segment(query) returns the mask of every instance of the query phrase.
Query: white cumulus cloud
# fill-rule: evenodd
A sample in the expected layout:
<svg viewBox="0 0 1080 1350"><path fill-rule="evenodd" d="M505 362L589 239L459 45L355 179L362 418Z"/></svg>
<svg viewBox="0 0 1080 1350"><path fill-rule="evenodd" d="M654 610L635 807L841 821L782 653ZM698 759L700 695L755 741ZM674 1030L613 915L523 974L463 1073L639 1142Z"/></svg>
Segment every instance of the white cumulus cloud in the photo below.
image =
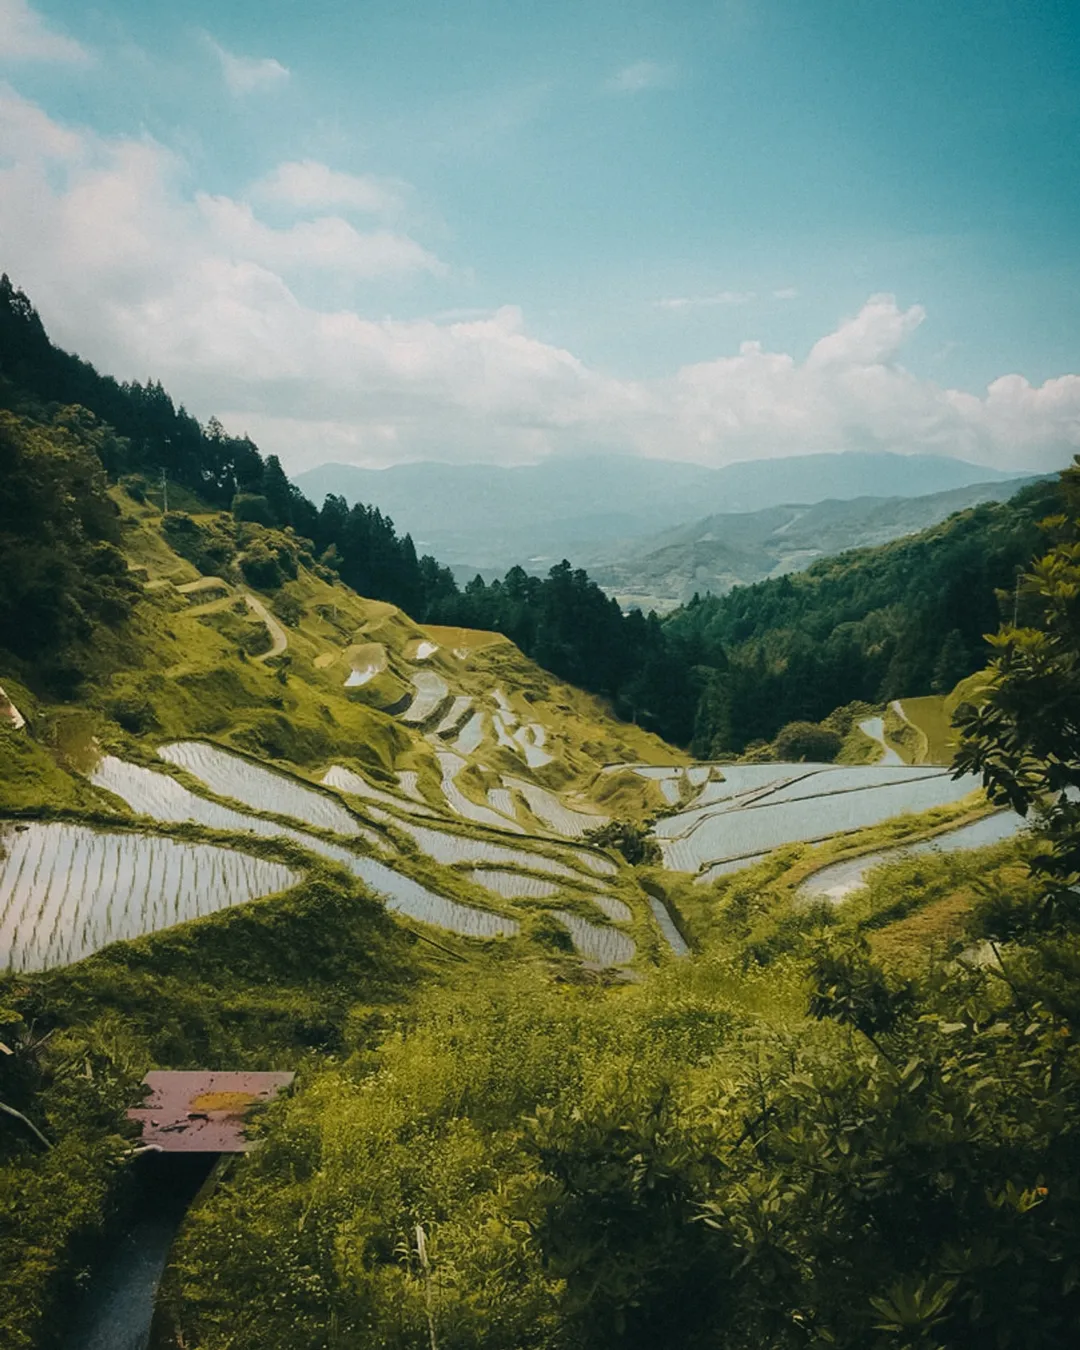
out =
<svg viewBox="0 0 1080 1350"><path fill-rule="evenodd" d="M41 16L31 9L25 0L0 0L0 62L17 61L33 61L84 64L90 60L90 54L80 43L51 29Z"/></svg>
<svg viewBox="0 0 1080 1350"><path fill-rule="evenodd" d="M1054 470L1080 448L1080 374L1064 374L1035 387L1020 374L1005 373L980 394L946 388L905 368L904 346L927 317L922 307L877 294L818 340L804 360L753 341L655 380L622 379L593 368L577 354L532 335L523 313L512 304L481 313L446 308L436 317L401 320L304 302L301 281L315 268L324 279L362 286L370 277L444 276L445 266L411 237L384 229L364 231L322 207L375 209L353 178L324 166L283 167L238 198L189 191L190 168L153 140L110 138L60 124L11 91L0 89L0 234L4 267L31 296L55 339L121 378L159 378L202 419L216 411L233 431L247 430L295 471L331 457L378 465L412 458L518 463L579 449L614 450L711 464L816 451L871 449L949 454L1007 468ZM280 187L278 201L305 215L284 227L270 225L257 214L270 184Z"/></svg>

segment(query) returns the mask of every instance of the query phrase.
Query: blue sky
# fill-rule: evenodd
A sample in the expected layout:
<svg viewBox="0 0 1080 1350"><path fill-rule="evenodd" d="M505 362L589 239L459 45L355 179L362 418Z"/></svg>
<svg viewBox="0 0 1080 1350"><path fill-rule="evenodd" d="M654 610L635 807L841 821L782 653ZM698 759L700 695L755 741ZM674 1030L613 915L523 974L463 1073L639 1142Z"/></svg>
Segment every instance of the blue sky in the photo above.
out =
<svg viewBox="0 0 1080 1350"><path fill-rule="evenodd" d="M374 464L412 458L518 461L597 448L712 462L832 448L936 450L1010 467L1055 467L1080 445L1080 12L1074 3L904 3L890 7L840 0L731 0L727 3L357 4L271 0L235 5L0 1L0 265L31 293L56 336L123 377L159 376L198 413L250 431L297 469L330 457Z"/></svg>

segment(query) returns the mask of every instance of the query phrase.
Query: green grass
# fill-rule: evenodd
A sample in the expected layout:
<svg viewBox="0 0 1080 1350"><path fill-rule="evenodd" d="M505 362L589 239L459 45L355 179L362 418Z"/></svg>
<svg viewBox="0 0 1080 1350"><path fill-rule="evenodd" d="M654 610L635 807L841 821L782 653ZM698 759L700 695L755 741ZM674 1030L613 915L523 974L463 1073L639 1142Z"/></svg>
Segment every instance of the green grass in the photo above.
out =
<svg viewBox="0 0 1080 1350"><path fill-rule="evenodd" d="M923 758L913 761L935 764L951 764L956 748L955 733L951 726L951 714L946 708L946 699L937 695L929 695L900 701L906 719L921 733L925 743Z"/></svg>

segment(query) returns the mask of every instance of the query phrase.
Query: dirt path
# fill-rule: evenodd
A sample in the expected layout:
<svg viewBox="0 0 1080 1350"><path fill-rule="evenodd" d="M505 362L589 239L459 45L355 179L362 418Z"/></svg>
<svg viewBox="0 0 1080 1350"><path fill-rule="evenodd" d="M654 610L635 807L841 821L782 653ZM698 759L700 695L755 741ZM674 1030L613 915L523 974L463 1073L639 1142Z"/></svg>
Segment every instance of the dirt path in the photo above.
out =
<svg viewBox="0 0 1080 1350"><path fill-rule="evenodd" d="M249 592L243 590L240 594L250 610L266 627L271 639L271 648L252 659L262 662L281 655L289 649L287 633L261 600ZM190 595L212 590L225 590L225 595L188 610L188 616L197 616L225 608L235 595L234 589L229 583L218 577L204 577L177 587L180 593Z"/></svg>
<svg viewBox="0 0 1080 1350"><path fill-rule="evenodd" d="M249 592L243 592L243 597L249 608L266 626L272 640L272 647L267 651L253 659L263 662L282 654L288 649L288 639L285 630L272 615L263 602Z"/></svg>
<svg viewBox="0 0 1080 1350"><path fill-rule="evenodd" d="M223 590L227 592L232 592L231 584L221 578L214 576L205 576L190 582L184 583L176 587L177 591L181 594L188 595L208 590Z"/></svg>
<svg viewBox="0 0 1080 1350"><path fill-rule="evenodd" d="M887 744L884 738L884 722L882 717L873 717L858 723L858 729L870 738L880 744L884 752L882 757L876 762L880 765L901 765L905 763L900 755L891 747Z"/></svg>

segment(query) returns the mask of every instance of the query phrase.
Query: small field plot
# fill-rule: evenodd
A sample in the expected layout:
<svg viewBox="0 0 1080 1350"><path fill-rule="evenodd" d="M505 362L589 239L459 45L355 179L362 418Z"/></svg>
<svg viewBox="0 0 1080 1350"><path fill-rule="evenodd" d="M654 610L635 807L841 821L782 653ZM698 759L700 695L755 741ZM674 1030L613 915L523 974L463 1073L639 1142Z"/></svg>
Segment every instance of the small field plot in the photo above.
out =
<svg viewBox="0 0 1080 1350"><path fill-rule="evenodd" d="M618 868L611 860L597 854L591 853L579 849L570 851L579 864L597 875L604 876L613 876L617 874Z"/></svg>
<svg viewBox="0 0 1080 1350"><path fill-rule="evenodd" d="M593 894L590 898L609 919L617 923L626 923L631 921L633 917L633 911L626 903L612 896Z"/></svg>
<svg viewBox="0 0 1080 1350"><path fill-rule="evenodd" d="M474 822L517 833L525 833L514 818L508 818L487 807L479 805L464 795L456 784L456 776L467 767L467 761L451 751L437 751L436 756L439 762L442 775L442 790L448 806L455 814Z"/></svg>
<svg viewBox="0 0 1080 1350"><path fill-rule="evenodd" d="M512 776L503 776L505 787L519 792L526 801L532 814L556 833L569 838L580 838L587 830L607 824L609 817L575 810L566 806L555 794L543 788Z"/></svg>
<svg viewBox="0 0 1080 1350"><path fill-rule="evenodd" d="M354 858L352 870L374 890L384 895L387 908L395 913L469 937L484 938L512 936L518 932L520 926L513 920L491 912L462 904L442 896L372 858Z"/></svg>
<svg viewBox="0 0 1080 1350"><path fill-rule="evenodd" d="M710 781L692 806L658 821L655 828L656 838L673 838L686 835L705 818L727 810L740 809L767 801L776 802L823 796L838 792L911 781L911 775L935 776L943 772L937 768L912 769L903 765L838 766L815 764L776 764L772 765L729 766L724 781Z"/></svg>
<svg viewBox="0 0 1080 1350"><path fill-rule="evenodd" d="M613 928L593 924L568 911L556 910L551 913L568 931L576 951L586 960L605 966L616 966L628 964L634 957L636 950L634 942L626 935Z"/></svg>
<svg viewBox="0 0 1080 1350"><path fill-rule="evenodd" d="M510 791L505 788L490 788L487 794L487 798L493 810L511 819L517 819L513 800Z"/></svg>
<svg viewBox="0 0 1080 1350"><path fill-rule="evenodd" d="M360 832L354 819L339 802L292 779L204 742L184 741L160 746L158 752L165 760L186 770L217 794L240 801L254 809L293 817L309 824L348 836Z"/></svg>
<svg viewBox="0 0 1080 1350"><path fill-rule="evenodd" d="M397 772L397 778L402 792L411 799L421 804L425 804L425 799L419 787L419 773L411 769ZM431 814L427 810L419 812L419 814Z"/></svg>
<svg viewBox="0 0 1080 1350"><path fill-rule="evenodd" d="M798 887L798 893L806 898L823 899L837 904L865 885L868 873L879 865L906 857L984 847L1002 842L1019 834L1026 826L1024 819L1010 811L1001 811L971 823L912 844L899 846L835 863L812 874Z"/></svg>
<svg viewBox="0 0 1080 1350"><path fill-rule="evenodd" d="M466 874L476 883L508 899L522 898L545 899L559 892L559 886L553 882L520 873L497 869L474 868Z"/></svg>
<svg viewBox="0 0 1080 1350"><path fill-rule="evenodd" d="M227 848L119 832L99 832L78 824L34 822L25 826L0 826L0 966L17 971L41 970L77 961L114 941L132 938L291 887L301 878L288 867Z"/></svg>
<svg viewBox="0 0 1080 1350"><path fill-rule="evenodd" d="M513 739L520 748L520 753L524 755L527 765L531 768L541 767L552 761L554 757L544 748L546 743L546 730L539 722L520 725L513 733Z"/></svg>
<svg viewBox="0 0 1080 1350"><path fill-rule="evenodd" d="M480 863L528 869L532 871L580 881L580 873L570 867L539 853L523 850L402 821L394 821L395 825L413 838L419 847L436 861L444 864L465 863Z"/></svg>
<svg viewBox="0 0 1080 1350"><path fill-rule="evenodd" d="M387 656L385 647L380 643L368 643L349 646L344 655L344 660L350 670L343 684L349 688L363 686L387 669Z"/></svg>
<svg viewBox="0 0 1080 1350"><path fill-rule="evenodd" d="M411 725L420 725L432 718L449 694L449 690L445 680L434 671L422 671L413 675L411 681L415 691L415 696L409 706L401 715L401 721Z"/></svg>
<svg viewBox="0 0 1080 1350"><path fill-rule="evenodd" d="M484 738L484 712L477 711L467 721L453 744L454 750L464 755L470 755L476 751L482 743Z"/></svg>
<svg viewBox="0 0 1080 1350"><path fill-rule="evenodd" d="M89 777L95 785L106 789L122 799L135 811L165 823L191 821L216 829L257 834L262 837L284 837L336 861L347 863L354 856L342 847L327 843L302 831L220 805L198 795L167 775L106 755ZM357 832L377 848L384 843L379 835L358 825Z"/></svg>
<svg viewBox="0 0 1080 1350"><path fill-rule="evenodd" d="M825 791L788 801L776 794L719 806L713 812L695 812L689 830L673 838L656 830L667 868L695 872L714 863L768 852L784 844L822 839L834 834L863 828L905 813L915 813L958 800L979 787L979 779L969 777L954 781L948 773L908 769L902 778L876 779L873 766L862 770L871 785L861 789L849 787L831 794ZM877 770L881 773L901 774L902 770ZM845 780L858 770L844 769ZM829 775L821 774L821 788Z"/></svg>
<svg viewBox="0 0 1080 1350"><path fill-rule="evenodd" d="M436 734L444 739L448 739L459 734L468 719L473 705L473 698L468 695L458 695L453 701L450 708L436 728Z"/></svg>
<svg viewBox="0 0 1080 1350"><path fill-rule="evenodd" d="M400 809L407 809L418 815L434 815L435 813L425 806L412 802L406 803L392 794L376 787L369 783L362 776L343 766L334 765L327 770L321 780L324 785L349 794L385 803Z"/></svg>

